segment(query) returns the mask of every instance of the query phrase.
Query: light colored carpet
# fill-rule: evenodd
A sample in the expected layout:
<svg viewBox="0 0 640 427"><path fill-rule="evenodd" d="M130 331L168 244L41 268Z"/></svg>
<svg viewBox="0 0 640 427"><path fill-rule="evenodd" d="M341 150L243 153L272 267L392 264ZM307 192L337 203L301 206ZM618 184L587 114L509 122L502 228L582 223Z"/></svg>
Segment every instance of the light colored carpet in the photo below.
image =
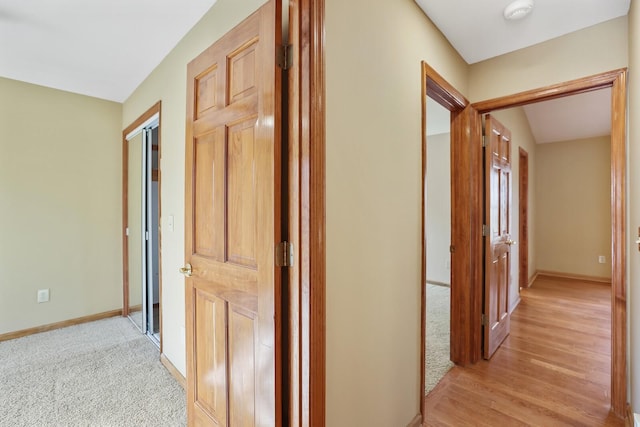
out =
<svg viewBox="0 0 640 427"><path fill-rule="evenodd" d="M124 426L157 426L176 427L186 425L186 393L160 363L158 349L136 329L129 319L116 317L34 335L0 343L0 427L79 426L115 427Z"/></svg>
<svg viewBox="0 0 640 427"><path fill-rule="evenodd" d="M142 325L143 321L142 316L142 310L135 310L137 311L132 311L129 313L129 317L132 322L142 331Z"/></svg>
<svg viewBox="0 0 640 427"><path fill-rule="evenodd" d="M426 333L426 354L425 367L426 371L425 386L425 394L428 394L454 365L450 360L450 288L443 286L427 284L427 310Z"/></svg>

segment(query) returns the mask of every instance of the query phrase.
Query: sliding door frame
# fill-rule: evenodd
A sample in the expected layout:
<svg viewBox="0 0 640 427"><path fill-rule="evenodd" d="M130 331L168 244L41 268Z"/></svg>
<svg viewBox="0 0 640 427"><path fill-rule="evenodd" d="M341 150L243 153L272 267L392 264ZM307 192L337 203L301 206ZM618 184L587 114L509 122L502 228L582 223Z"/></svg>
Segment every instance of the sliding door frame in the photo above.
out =
<svg viewBox="0 0 640 427"><path fill-rule="evenodd" d="M122 243L123 287L123 302L122 313L123 317L128 317L130 313L129 300L129 269L128 256L129 256L127 231L128 225L128 205L129 201L128 192L129 165L128 158L128 145L127 136L136 129L156 115L158 116L158 216L158 224L160 224L161 218L161 168L160 163L162 146L161 141L161 101L158 101L132 123L123 130L122 137ZM162 246L161 226L159 227L158 234L158 261L159 276L158 297L160 302L159 307L159 329L160 353L162 353L162 278L161 260Z"/></svg>

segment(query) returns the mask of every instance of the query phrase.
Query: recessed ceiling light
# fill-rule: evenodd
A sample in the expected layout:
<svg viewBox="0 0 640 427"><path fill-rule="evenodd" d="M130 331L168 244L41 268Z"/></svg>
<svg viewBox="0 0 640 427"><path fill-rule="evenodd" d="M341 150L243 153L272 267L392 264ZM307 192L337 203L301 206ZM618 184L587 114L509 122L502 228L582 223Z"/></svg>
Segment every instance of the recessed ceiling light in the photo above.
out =
<svg viewBox="0 0 640 427"><path fill-rule="evenodd" d="M504 11L504 18L508 20L518 20L523 18L529 14L532 10L534 5L533 0L516 0L505 7Z"/></svg>

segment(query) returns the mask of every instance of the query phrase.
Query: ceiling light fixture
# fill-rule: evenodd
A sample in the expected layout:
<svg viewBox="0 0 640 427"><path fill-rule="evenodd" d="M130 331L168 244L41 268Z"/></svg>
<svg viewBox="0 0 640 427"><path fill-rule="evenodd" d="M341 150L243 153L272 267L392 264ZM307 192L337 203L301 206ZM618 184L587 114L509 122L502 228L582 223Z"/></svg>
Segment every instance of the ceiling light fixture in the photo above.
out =
<svg viewBox="0 0 640 427"><path fill-rule="evenodd" d="M504 11L504 18L507 20L518 20L523 18L529 14L532 10L534 5L533 0L516 0L505 7Z"/></svg>

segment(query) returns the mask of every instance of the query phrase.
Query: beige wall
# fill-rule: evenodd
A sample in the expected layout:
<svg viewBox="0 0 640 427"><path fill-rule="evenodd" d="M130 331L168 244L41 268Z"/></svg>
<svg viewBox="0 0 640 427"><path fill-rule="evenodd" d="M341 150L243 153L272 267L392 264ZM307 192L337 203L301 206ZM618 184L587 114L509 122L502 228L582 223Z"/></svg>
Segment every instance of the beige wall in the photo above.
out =
<svg viewBox="0 0 640 427"><path fill-rule="evenodd" d="M0 78L0 219L0 334L120 308L122 304L121 229L121 104ZM50 288L50 302L38 304L36 298L37 289Z"/></svg>
<svg viewBox="0 0 640 427"><path fill-rule="evenodd" d="M451 191L450 152L451 148L450 139L450 133L435 135L429 135L427 139L427 192L426 213L427 263L427 282L438 282L450 285L450 279L451 275L450 266L451 224Z"/></svg>
<svg viewBox="0 0 640 427"><path fill-rule="evenodd" d="M185 324L184 277L177 271L184 263L184 175L186 100L186 67L189 62L228 31L263 4L264 0L246 0L241 2L232 0L218 0L202 19L180 42L124 103L122 119L120 125L123 130L160 99L162 101L161 122L161 160L162 180L161 187L162 279L163 352L182 374L186 373L184 326ZM168 216L174 216L174 231L169 230L167 221Z"/></svg>
<svg viewBox="0 0 640 427"><path fill-rule="evenodd" d="M467 66L412 0L385 1L381 0L328 0L326 5L327 139L326 155L327 299L327 425L332 427L355 426L405 426L419 412L420 322L421 102L420 61L425 60L459 90L466 94Z"/></svg>
<svg viewBox="0 0 640 427"><path fill-rule="evenodd" d="M490 113L511 131L512 143L511 165L512 169L512 192L511 229L512 239L516 241L516 245L512 246L511 281L509 296L510 310L514 309L519 300L519 253L522 242L519 242L519 185L520 179L519 156L520 147L528 153L529 163L529 189L528 200L529 204L528 257L528 273L526 277L530 278L535 274L537 259L536 240L537 204L534 196L536 189L536 145L527 119L522 107L505 110Z"/></svg>
<svg viewBox="0 0 640 427"><path fill-rule="evenodd" d="M640 225L640 200L638 196L640 188L640 122L636 119L640 113L640 82L638 78L640 71L640 4L636 1L632 1L629 16L629 112L628 116L629 130L628 144L629 148L628 164L629 182L628 197L630 212L629 218L628 253L628 258L627 262L630 268L630 278L627 291L628 299L628 313L630 317L628 324L630 356L628 358L630 377L629 385L630 391L629 399L634 412L640 412L640 254L635 243L636 237L635 233Z"/></svg>
<svg viewBox="0 0 640 427"><path fill-rule="evenodd" d="M472 102L480 101L566 81L624 67L628 65L627 54L627 17L625 16L523 49L471 65L469 84L469 97Z"/></svg>
<svg viewBox="0 0 640 427"><path fill-rule="evenodd" d="M538 259L537 264L538 270L607 278L611 277L610 156L610 136L538 145L536 161L536 205L538 209L536 235ZM606 256L606 264L600 264L598 260L599 255Z"/></svg>

